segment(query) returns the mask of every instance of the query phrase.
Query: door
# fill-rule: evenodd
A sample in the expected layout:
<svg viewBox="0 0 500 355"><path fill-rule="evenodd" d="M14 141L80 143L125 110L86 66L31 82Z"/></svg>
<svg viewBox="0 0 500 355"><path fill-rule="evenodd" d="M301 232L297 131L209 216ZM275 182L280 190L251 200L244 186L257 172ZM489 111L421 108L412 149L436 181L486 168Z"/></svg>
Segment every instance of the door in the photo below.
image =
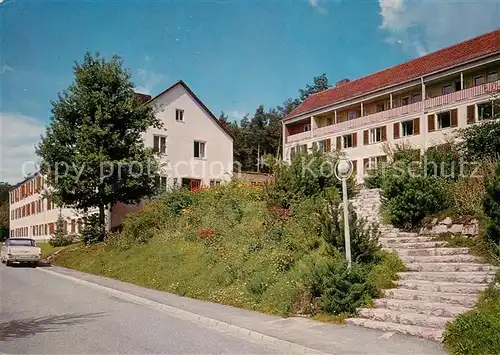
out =
<svg viewBox="0 0 500 355"><path fill-rule="evenodd" d="M199 189L201 185L201 180L199 179L191 179L190 182L190 190L193 191Z"/></svg>

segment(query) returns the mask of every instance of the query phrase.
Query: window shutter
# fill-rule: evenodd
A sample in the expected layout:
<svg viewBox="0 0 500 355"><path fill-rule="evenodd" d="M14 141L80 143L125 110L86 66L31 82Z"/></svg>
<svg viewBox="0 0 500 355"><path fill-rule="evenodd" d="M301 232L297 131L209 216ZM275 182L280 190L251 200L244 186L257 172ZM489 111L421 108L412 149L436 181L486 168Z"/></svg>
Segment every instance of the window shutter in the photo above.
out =
<svg viewBox="0 0 500 355"><path fill-rule="evenodd" d="M364 145L368 145L369 143L369 132L368 130L364 130L363 135L363 137Z"/></svg>
<svg viewBox="0 0 500 355"><path fill-rule="evenodd" d="M353 147L357 147L357 133L353 133L352 136Z"/></svg>
<svg viewBox="0 0 500 355"><path fill-rule="evenodd" d="M383 142L387 141L387 126L382 126L381 129L381 138Z"/></svg>
<svg viewBox="0 0 500 355"><path fill-rule="evenodd" d="M428 115L428 132L432 132L435 131L435 114L432 114Z"/></svg>
<svg viewBox="0 0 500 355"><path fill-rule="evenodd" d="M364 158L363 161L363 174L366 174L369 164L369 160L368 158Z"/></svg>
<svg viewBox="0 0 500 355"><path fill-rule="evenodd" d="M331 139L329 138L325 140L325 142L324 146L325 152L330 152L331 150Z"/></svg>
<svg viewBox="0 0 500 355"><path fill-rule="evenodd" d="M353 174L356 175L357 171L357 160L352 160L354 161L350 161L352 162Z"/></svg>
<svg viewBox="0 0 500 355"><path fill-rule="evenodd" d="M458 109L455 109L451 110L451 127L457 127L458 125Z"/></svg>
<svg viewBox="0 0 500 355"><path fill-rule="evenodd" d="M153 146L154 152L159 152L159 138L158 136L154 136L154 144Z"/></svg>
<svg viewBox="0 0 500 355"><path fill-rule="evenodd" d="M290 159L294 159L293 158L295 154L295 147L292 147L290 151Z"/></svg>
<svg viewBox="0 0 500 355"><path fill-rule="evenodd" d="M194 157L200 157L199 145L198 142L194 142Z"/></svg>
<svg viewBox="0 0 500 355"><path fill-rule="evenodd" d="M416 118L416 120L415 118L413 122L414 130L414 135L419 135L420 133L420 118Z"/></svg>
<svg viewBox="0 0 500 355"><path fill-rule="evenodd" d="M394 139L396 139L400 138L400 123L398 122L396 123L394 123Z"/></svg>
<svg viewBox="0 0 500 355"><path fill-rule="evenodd" d="M336 149L339 150L342 148L342 136L341 138L340 136L336 138Z"/></svg>
<svg viewBox="0 0 500 355"><path fill-rule="evenodd" d="M467 124L471 124L475 123L476 118L475 117L475 105L469 105L471 106L467 106Z"/></svg>

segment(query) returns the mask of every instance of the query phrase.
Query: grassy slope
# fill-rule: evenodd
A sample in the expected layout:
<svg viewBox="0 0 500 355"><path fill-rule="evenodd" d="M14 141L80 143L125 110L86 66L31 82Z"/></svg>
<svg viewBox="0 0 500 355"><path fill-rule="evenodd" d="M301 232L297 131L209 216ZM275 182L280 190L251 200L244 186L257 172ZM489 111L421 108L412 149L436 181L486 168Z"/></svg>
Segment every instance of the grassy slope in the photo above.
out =
<svg viewBox="0 0 500 355"><path fill-rule="evenodd" d="M233 186L198 193L195 201L188 211L176 217L168 217L168 211L163 210L161 205L151 205L142 215L129 220L125 230L148 231L150 239L147 243L139 244L131 242L131 247L125 250L116 246L123 243L124 235L120 236L120 242L113 245L98 244L87 247L81 244L64 250L57 256L56 264L86 272L107 276L143 286L175 293L186 296L269 313L289 315L310 302L304 289L311 260L327 257L323 252L322 240L317 236L311 202L305 202L293 209L293 216L281 218L268 210L259 193L250 188ZM390 287L396 271L403 266L397 257L382 253L382 263L373 268L369 278L376 287ZM199 233L204 230L212 230L216 232L213 238L200 237Z"/></svg>
<svg viewBox="0 0 500 355"><path fill-rule="evenodd" d="M47 242L43 242L45 243L37 243L37 245L41 248L42 252L42 256L43 258L47 258L47 257L63 247L55 247L51 245Z"/></svg>

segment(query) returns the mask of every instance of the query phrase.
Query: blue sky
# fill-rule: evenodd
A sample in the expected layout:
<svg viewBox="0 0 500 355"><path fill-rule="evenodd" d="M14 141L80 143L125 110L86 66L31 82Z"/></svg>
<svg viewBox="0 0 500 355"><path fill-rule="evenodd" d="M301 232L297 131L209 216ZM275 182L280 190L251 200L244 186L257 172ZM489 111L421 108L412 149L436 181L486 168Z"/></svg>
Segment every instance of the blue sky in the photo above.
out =
<svg viewBox="0 0 500 355"><path fill-rule="evenodd" d="M332 83L345 77L353 79L499 27L500 1L464 2L452 1L404 0L359 1L349 0L176 1L90 0L82 1L0 0L1 31L0 86L2 121L2 180L14 181L22 177L20 166L22 162L33 158L33 148L50 116L50 100L57 99L57 93L71 84L73 62L82 60L85 51L97 51L107 57L118 53L132 73L137 90L155 95L179 79L184 80L217 116L223 109L233 119L239 119L246 113L252 113L260 103L268 107L281 104L286 98L296 96L297 90L312 81L312 77L325 72Z"/></svg>

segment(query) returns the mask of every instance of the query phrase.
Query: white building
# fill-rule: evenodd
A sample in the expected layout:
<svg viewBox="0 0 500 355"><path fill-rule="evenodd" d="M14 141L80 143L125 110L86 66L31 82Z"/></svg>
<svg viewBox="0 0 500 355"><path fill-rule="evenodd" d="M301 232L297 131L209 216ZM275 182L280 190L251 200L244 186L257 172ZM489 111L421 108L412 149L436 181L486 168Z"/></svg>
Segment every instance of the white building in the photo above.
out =
<svg viewBox="0 0 500 355"><path fill-rule="evenodd" d="M152 99L146 95L138 95L145 105L154 105L158 116L165 126L161 129L150 128L143 137L146 145L155 148L160 154L160 161L164 165L159 183L163 186L181 185L191 188L214 185L230 179L233 173L233 140L217 119L189 88L184 82L181 80ZM68 208L58 208L44 194L48 187L43 177L38 173L13 187L10 192L10 236L15 237L29 237L38 240L48 240L55 230L55 225L60 212L66 221L68 233L77 233L83 217L79 211ZM118 228L126 214L140 210L141 206L117 204L108 213L109 228Z"/></svg>
<svg viewBox="0 0 500 355"><path fill-rule="evenodd" d="M420 150L445 142L445 138L459 129L489 119L493 116L492 93L500 89L500 29L410 61L352 81L345 79L338 82L336 87L312 95L283 120L283 160L289 160L296 151L309 151L316 147L326 152L337 150L343 151L353 163L357 177L360 182L367 171L386 159L382 143L396 144L405 142Z"/></svg>
<svg viewBox="0 0 500 355"><path fill-rule="evenodd" d="M233 139L213 114L183 81L179 81L149 101L145 105L153 105L157 111L157 116L163 123L163 129L150 128L146 133L144 138L147 146L152 146L161 154L162 172L162 185L195 188L199 186L208 186L229 180L233 174Z"/></svg>

